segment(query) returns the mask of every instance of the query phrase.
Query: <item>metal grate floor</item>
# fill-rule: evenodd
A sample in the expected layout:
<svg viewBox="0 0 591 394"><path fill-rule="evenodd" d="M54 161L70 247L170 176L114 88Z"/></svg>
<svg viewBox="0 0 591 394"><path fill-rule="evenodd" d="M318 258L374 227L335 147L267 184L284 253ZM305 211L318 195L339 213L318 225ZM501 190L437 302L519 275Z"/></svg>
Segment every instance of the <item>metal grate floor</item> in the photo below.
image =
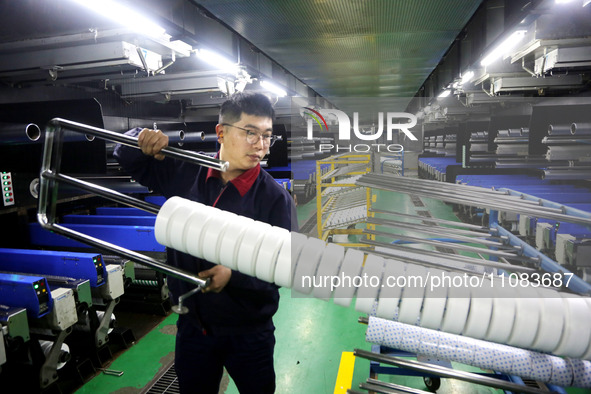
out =
<svg viewBox="0 0 591 394"><path fill-rule="evenodd" d="M159 378L158 378L145 394L175 394L180 392L178 381L175 370L175 365L176 364L172 363L168 370Z"/></svg>
<svg viewBox="0 0 591 394"><path fill-rule="evenodd" d="M415 207L426 207L419 196L411 195L411 201Z"/></svg>

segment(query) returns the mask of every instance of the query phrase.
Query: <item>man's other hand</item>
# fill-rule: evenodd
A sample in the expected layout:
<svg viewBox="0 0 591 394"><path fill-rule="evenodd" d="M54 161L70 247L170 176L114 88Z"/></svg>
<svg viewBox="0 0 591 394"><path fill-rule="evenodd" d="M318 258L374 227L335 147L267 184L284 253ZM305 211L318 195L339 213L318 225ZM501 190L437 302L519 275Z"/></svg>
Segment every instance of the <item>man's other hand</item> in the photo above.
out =
<svg viewBox="0 0 591 394"><path fill-rule="evenodd" d="M202 289L203 293L212 292L219 293L226 286L229 281L231 277L232 273L231 269L221 265L217 265L208 270L202 271L198 273L198 276L202 278L210 278L210 283L207 287Z"/></svg>

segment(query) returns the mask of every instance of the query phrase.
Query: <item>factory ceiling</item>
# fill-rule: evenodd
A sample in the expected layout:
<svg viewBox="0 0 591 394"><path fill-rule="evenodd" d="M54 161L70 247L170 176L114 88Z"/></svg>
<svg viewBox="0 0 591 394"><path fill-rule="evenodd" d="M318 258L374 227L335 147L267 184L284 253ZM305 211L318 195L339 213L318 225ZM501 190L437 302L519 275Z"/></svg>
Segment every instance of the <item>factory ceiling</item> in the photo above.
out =
<svg viewBox="0 0 591 394"><path fill-rule="evenodd" d="M301 93L306 86L325 98L354 97L413 97L478 8L482 0L343 0L337 1L301 0L280 1L260 0L238 1L181 0L121 1L164 26L171 39L181 39L193 46L202 44L248 63L249 56L244 49L245 45L256 52L258 57L250 57L251 66L263 70L265 62L271 62L272 78L283 72L297 83L278 78L293 93ZM95 15L72 0L21 0L1 2L0 7L0 62L0 79L10 86L46 83L48 79L66 84L65 76L76 77L69 82L83 84L90 74L72 70L73 66L60 64L61 58L53 58L46 52L31 54L33 50L54 50L75 45L81 52L84 45L120 39L161 53L163 65L167 63L166 54L144 39L127 35L116 30L124 27L107 18ZM106 86L114 81L113 76L103 67L94 71L94 79ZM188 70L188 66L178 62L166 72L171 73ZM32 79L29 72L34 68L43 72ZM19 67L21 55L30 68ZM47 56L46 64L38 63ZM55 56L65 56L57 51Z"/></svg>
<svg viewBox="0 0 591 394"><path fill-rule="evenodd" d="M244 37L302 81L324 97L413 97L477 9L482 0L320 0L275 1L265 0L235 1L195 0L221 21Z"/></svg>

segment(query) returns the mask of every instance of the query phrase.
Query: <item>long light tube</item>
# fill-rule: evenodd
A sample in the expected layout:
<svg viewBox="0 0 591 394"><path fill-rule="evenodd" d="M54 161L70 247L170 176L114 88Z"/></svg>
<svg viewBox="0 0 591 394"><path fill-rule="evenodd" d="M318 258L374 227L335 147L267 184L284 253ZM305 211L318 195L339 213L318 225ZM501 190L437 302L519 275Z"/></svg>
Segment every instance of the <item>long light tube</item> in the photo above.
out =
<svg viewBox="0 0 591 394"><path fill-rule="evenodd" d="M475 75L473 71L468 71L462 76L461 81L461 85L462 85L470 81L474 76Z"/></svg>
<svg viewBox="0 0 591 394"><path fill-rule="evenodd" d="M443 98L448 97L451 93L451 89L447 89L443 91L438 95L439 98Z"/></svg>
<svg viewBox="0 0 591 394"><path fill-rule="evenodd" d="M287 92L283 89L276 85L268 81L264 80L263 79L260 83L261 87L275 94L279 97L283 97L287 95Z"/></svg>
<svg viewBox="0 0 591 394"><path fill-rule="evenodd" d="M236 73L238 70L238 64L219 54L215 52L205 49L199 49L195 51L196 56L201 60L215 67L220 70L231 73Z"/></svg>
<svg viewBox="0 0 591 394"><path fill-rule="evenodd" d="M480 64L485 67L489 65L508 52L516 46L523 38L525 36L526 30L517 30L493 50L482 60Z"/></svg>
<svg viewBox="0 0 591 394"><path fill-rule="evenodd" d="M111 0L74 0L75 2L88 8L101 15L115 21L120 24L136 31L141 34L153 37L160 37L165 33L165 29L149 19L133 10L126 7Z"/></svg>

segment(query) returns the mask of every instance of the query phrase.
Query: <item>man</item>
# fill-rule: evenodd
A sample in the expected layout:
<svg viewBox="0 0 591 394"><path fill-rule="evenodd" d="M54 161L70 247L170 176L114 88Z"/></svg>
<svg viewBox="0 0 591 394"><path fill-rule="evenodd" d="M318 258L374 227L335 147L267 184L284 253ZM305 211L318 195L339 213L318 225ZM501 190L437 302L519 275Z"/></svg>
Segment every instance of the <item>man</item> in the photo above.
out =
<svg viewBox="0 0 591 394"><path fill-rule="evenodd" d="M241 393L272 393L275 389L275 374L273 366L274 330L272 318L278 307L279 294L276 286L238 272L168 248L167 253L168 263L210 279L210 285L201 292L189 297L185 304L191 312L179 317L176 342L175 365L181 390L185 393L217 393L224 366ZM268 98L260 93L238 93L222 104L215 130L221 147L218 154L220 159L229 162L228 171L222 172L165 157L159 152L168 145L168 138L159 131L132 129L127 134L137 135L141 150L118 145L114 155L123 167L140 183L167 197L179 196L290 230L295 219L294 206L290 195L266 172L260 168L260 161L267 153L275 138L272 134L274 110ZM191 290L192 285L177 279L168 278L169 287L175 298Z"/></svg>

